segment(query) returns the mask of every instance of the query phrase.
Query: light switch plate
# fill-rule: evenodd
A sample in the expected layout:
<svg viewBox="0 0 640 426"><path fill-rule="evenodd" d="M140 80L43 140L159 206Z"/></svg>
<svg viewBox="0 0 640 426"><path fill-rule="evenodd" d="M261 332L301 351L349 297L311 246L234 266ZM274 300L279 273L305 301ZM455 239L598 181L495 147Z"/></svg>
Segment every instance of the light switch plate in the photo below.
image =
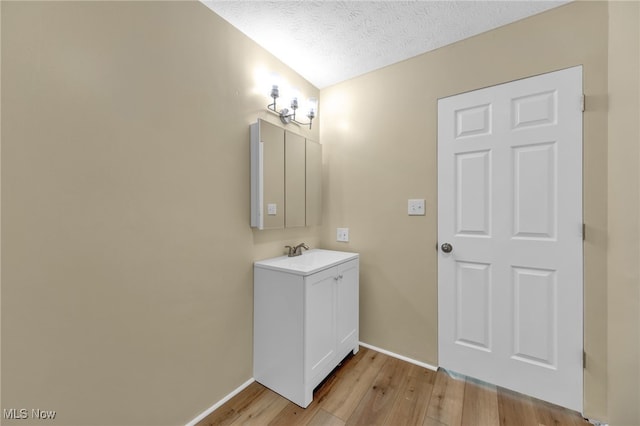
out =
<svg viewBox="0 0 640 426"><path fill-rule="evenodd" d="M338 242L348 242L349 240L349 228L337 228L337 236L336 238Z"/></svg>
<svg viewBox="0 0 640 426"><path fill-rule="evenodd" d="M270 215L277 215L277 204L273 203L269 203L271 204L267 204L267 214Z"/></svg>
<svg viewBox="0 0 640 426"><path fill-rule="evenodd" d="M409 199L408 202L408 215L425 215L425 200L423 199Z"/></svg>

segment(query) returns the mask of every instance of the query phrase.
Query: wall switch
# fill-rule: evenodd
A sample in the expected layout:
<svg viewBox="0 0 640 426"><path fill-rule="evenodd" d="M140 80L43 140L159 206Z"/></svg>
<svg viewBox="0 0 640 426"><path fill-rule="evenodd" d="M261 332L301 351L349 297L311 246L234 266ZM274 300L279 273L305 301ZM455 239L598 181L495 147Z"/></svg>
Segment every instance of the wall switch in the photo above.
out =
<svg viewBox="0 0 640 426"><path fill-rule="evenodd" d="M269 204L267 204L267 214L270 215L277 215L277 204L273 203Z"/></svg>
<svg viewBox="0 0 640 426"><path fill-rule="evenodd" d="M337 228L337 241L340 242L348 242L349 240L349 228Z"/></svg>
<svg viewBox="0 0 640 426"><path fill-rule="evenodd" d="M409 199L408 202L408 215L425 215L425 200L423 199Z"/></svg>

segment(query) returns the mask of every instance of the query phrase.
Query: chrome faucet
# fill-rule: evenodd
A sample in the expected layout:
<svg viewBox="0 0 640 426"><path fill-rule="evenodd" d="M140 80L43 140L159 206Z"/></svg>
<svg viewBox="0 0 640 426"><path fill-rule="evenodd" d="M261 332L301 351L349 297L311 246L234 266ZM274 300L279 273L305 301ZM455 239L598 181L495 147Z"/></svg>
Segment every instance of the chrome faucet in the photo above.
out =
<svg viewBox="0 0 640 426"><path fill-rule="evenodd" d="M302 248L306 249L304 250L309 250L309 248L305 243L301 243L294 247L290 246L286 246L284 247L288 249L288 257L300 256L302 253Z"/></svg>

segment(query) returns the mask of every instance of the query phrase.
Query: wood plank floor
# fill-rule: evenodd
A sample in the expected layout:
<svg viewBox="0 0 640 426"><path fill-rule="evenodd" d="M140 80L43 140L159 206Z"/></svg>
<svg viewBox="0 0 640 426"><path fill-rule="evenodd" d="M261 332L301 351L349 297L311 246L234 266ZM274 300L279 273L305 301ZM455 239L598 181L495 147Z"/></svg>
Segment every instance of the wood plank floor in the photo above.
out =
<svg viewBox="0 0 640 426"><path fill-rule="evenodd" d="M333 426L356 425L379 425L402 426L406 425L443 426L471 425L476 426L512 426L590 425L578 413L507 390L470 379L452 378L442 370L435 372L385 355L366 348L361 347L357 355L348 357L314 392L314 400L307 408L303 409L256 382L249 386L199 423L198 426L228 425L329 425Z"/></svg>

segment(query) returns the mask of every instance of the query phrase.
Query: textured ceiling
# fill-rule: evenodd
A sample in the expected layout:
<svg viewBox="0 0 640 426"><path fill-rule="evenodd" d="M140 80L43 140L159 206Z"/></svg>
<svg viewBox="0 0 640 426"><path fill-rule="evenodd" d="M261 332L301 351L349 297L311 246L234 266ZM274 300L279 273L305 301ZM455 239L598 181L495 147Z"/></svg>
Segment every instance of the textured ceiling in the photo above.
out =
<svg viewBox="0 0 640 426"><path fill-rule="evenodd" d="M237 1L201 0L204 4L297 72L319 89L472 36L567 3L569 0L553 1L461 1L457 0L441 1L299 1Z"/></svg>

